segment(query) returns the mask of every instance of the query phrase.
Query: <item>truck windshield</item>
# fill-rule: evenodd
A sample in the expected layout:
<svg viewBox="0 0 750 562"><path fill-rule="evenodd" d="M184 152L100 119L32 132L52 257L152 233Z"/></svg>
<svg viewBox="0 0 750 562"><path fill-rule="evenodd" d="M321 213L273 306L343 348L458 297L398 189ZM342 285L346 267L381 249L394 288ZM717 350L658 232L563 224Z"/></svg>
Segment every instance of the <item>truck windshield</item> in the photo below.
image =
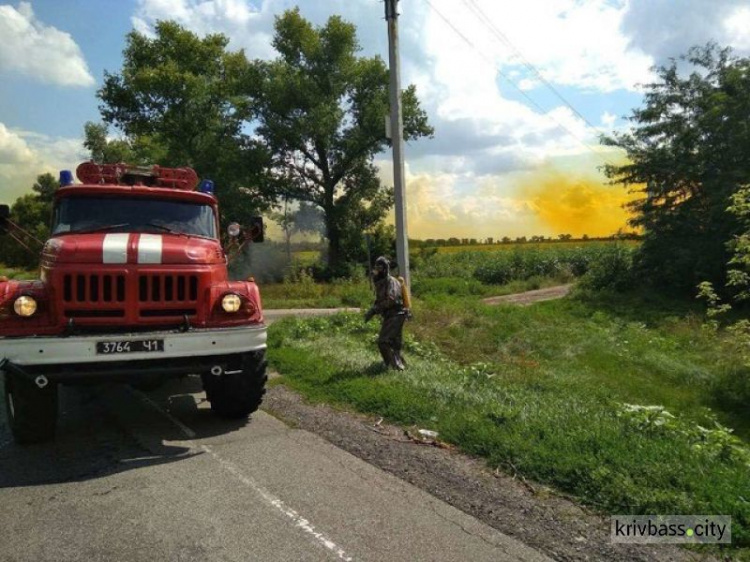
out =
<svg viewBox="0 0 750 562"><path fill-rule="evenodd" d="M213 209L207 205L168 200L136 198L100 197L68 197L58 201L54 211L52 230L53 235L102 231L113 232L170 232L212 238L216 238L216 223Z"/></svg>

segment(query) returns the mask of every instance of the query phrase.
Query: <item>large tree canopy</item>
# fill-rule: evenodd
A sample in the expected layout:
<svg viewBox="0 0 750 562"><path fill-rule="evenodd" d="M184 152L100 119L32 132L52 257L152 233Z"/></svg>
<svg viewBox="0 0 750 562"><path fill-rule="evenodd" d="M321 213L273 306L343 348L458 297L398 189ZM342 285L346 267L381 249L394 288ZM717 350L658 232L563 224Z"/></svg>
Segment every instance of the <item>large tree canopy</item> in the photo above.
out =
<svg viewBox="0 0 750 562"><path fill-rule="evenodd" d="M103 123L87 122L84 127L84 147L89 150L91 160L97 163L117 163L122 162L140 165L145 165L163 162L166 158L165 149L153 141L152 137L143 136L132 138L118 138L112 139L108 138L108 126Z"/></svg>
<svg viewBox="0 0 750 562"><path fill-rule="evenodd" d="M629 205L634 212L633 225L644 229L645 239L638 256L638 264L654 282L663 286L692 289L703 280L724 284L728 257L728 244L738 230L737 217L727 211L734 193L750 180L750 59L733 57L730 51L710 46L692 48L686 56L656 70L659 80L646 86L644 107L634 111L630 118L632 130L602 139L605 144L622 148L627 154L630 163L620 166L607 166L605 170L609 178L630 187L643 196ZM687 62L695 69L689 76L682 76L680 72Z"/></svg>
<svg viewBox="0 0 750 562"><path fill-rule="evenodd" d="M384 120L389 113L388 91L389 77L387 67L379 57L360 57L355 26L333 15L323 27L315 27L295 9L286 12L276 19L273 43L280 56L271 62L257 62L260 78L252 92L256 102L257 131L273 157L273 172L290 197L318 205L324 211L329 247L329 267L333 274L339 273L350 252L361 244L362 232L380 222L392 204L391 192L381 185L372 158L387 147ZM409 141L432 133L425 112L420 108L414 86L403 91L404 135Z"/></svg>
<svg viewBox="0 0 750 562"><path fill-rule="evenodd" d="M104 86L99 90L100 110L104 121L119 128L129 140L123 145L102 146L102 131L95 125L87 125L87 146L95 157L119 156L116 149L134 149L138 157L138 149L158 159L159 164L170 166L192 166L203 177L215 180L225 219L243 221L254 211L265 206L268 198L262 173L267 161L265 149L246 132L248 122L252 117L252 99L246 95L257 75L243 51L231 52L227 50L228 38L218 33L201 38L173 22L157 23L153 39L135 31L128 34L121 73L105 73Z"/></svg>

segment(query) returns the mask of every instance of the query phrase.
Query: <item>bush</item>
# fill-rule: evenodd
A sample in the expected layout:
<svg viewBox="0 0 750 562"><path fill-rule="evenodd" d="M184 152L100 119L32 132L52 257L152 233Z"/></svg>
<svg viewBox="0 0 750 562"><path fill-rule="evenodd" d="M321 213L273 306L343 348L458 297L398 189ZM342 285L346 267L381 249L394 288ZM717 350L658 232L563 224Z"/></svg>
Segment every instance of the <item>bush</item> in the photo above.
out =
<svg viewBox="0 0 750 562"><path fill-rule="evenodd" d="M588 270L581 280L581 287L597 291L606 290L625 291L634 287L636 278L633 266L633 249L620 245L615 245L602 249L600 253L590 264Z"/></svg>
<svg viewBox="0 0 750 562"><path fill-rule="evenodd" d="M608 247L596 246L584 247L513 250L513 252L501 252L485 255L485 260L475 268L473 276L481 282L489 284L505 284L514 280L525 280L537 277L555 278L565 282L586 273L593 263L601 259L602 253L607 251Z"/></svg>

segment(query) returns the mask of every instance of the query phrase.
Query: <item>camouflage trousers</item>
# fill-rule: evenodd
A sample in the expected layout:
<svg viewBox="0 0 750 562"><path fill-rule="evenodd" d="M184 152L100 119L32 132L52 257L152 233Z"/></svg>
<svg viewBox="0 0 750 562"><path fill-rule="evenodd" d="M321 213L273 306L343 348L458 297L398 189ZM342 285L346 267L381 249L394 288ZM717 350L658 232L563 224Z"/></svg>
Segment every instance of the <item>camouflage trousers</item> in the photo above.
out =
<svg viewBox="0 0 750 562"><path fill-rule="evenodd" d="M403 342L403 327L407 317L405 312L398 312L400 313L384 315L378 339L378 346L386 366L394 369L401 370L405 369L405 363L401 354L401 350Z"/></svg>

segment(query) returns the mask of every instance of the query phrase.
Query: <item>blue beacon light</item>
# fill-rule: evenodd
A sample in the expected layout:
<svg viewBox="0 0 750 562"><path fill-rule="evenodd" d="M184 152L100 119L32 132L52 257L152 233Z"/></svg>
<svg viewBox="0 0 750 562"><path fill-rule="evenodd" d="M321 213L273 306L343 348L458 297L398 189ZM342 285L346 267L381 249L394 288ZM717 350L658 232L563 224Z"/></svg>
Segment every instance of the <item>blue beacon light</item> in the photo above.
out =
<svg viewBox="0 0 750 562"><path fill-rule="evenodd" d="M61 170L59 176L59 183L60 187L63 187L74 184L74 180L72 172L69 170Z"/></svg>
<svg viewBox="0 0 750 562"><path fill-rule="evenodd" d="M214 194L214 182L211 180L205 179L200 182L199 187L199 192L209 194Z"/></svg>

